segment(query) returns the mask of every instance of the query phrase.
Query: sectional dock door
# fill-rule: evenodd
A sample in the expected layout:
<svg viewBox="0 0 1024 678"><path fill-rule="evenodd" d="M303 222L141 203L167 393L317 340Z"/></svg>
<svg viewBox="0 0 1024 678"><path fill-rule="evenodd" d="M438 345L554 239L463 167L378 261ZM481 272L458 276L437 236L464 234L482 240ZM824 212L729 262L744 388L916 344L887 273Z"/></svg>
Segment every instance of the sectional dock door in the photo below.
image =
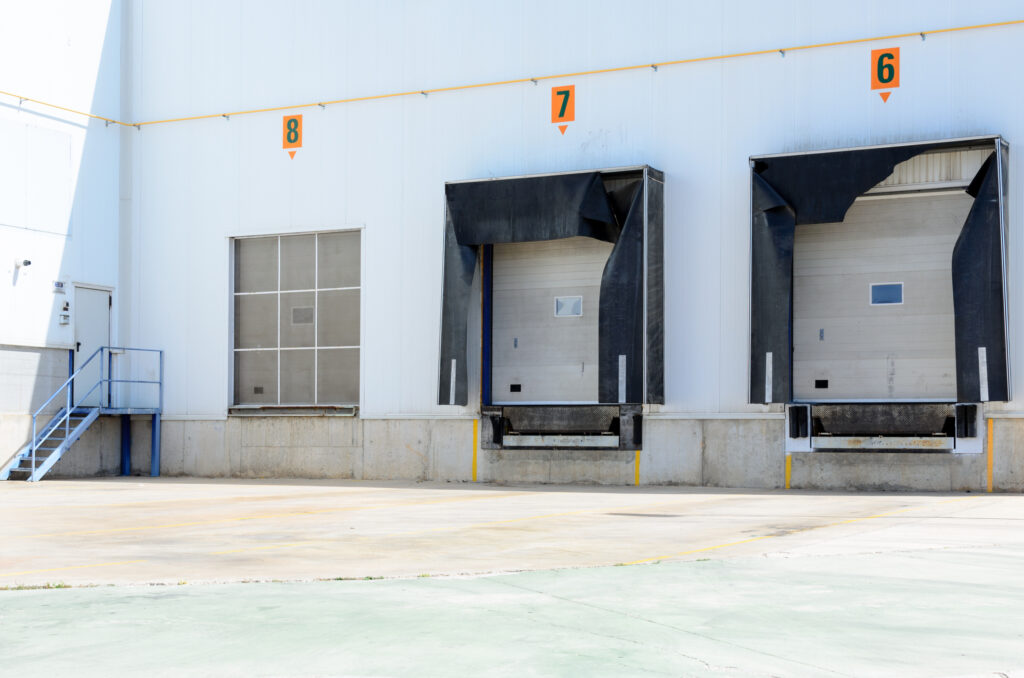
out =
<svg viewBox="0 0 1024 678"><path fill-rule="evenodd" d="M663 375L662 174L650 167L641 167L452 183L446 185L447 206L438 395L438 404L466 405L469 398L467 342L482 340L481 404L577 405L663 403ZM468 327L469 305L483 303L483 329ZM483 299L473 297L473 284L480 274Z"/></svg>
<svg viewBox="0 0 1024 678"><path fill-rule="evenodd" d="M610 243L583 236L550 241L494 244L489 263L491 268L490 305L491 404L499 405L528 403L595 404L599 403L599 303L602 275L614 246ZM627 366L623 365L622 374L625 380Z"/></svg>
<svg viewBox="0 0 1024 678"><path fill-rule="evenodd" d="M750 402L977 402L1009 399L1005 298L1006 146L998 137L793 155L752 158L752 242Z"/></svg>

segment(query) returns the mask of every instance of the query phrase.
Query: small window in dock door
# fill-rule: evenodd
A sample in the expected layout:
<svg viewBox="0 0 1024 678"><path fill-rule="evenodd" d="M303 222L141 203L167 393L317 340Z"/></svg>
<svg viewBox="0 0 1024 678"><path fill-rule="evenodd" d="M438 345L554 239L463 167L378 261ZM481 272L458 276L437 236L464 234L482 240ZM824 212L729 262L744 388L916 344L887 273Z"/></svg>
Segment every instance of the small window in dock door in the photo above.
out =
<svg viewBox="0 0 1024 678"><path fill-rule="evenodd" d="M903 283L873 283L870 288L870 301L871 305L895 305L903 303Z"/></svg>
<svg viewBox="0 0 1024 678"><path fill-rule="evenodd" d="M556 296L554 299L554 317L580 317L583 315L582 308L582 296Z"/></svg>

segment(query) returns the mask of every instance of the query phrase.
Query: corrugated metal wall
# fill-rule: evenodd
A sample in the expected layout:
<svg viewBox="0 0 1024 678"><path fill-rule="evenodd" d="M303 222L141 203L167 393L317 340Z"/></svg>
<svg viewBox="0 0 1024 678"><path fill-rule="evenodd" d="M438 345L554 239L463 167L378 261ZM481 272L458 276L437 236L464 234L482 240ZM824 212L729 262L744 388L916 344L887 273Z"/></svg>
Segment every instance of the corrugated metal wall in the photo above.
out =
<svg viewBox="0 0 1024 678"><path fill-rule="evenodd" d="M764 413L771 408L748 404L749 164L750 155L1002 133L1014 150L1024 131L1024 91L1006 78L1024 54L1024 26L917 37L918 30L1021 18L1015 2L705 3L666 1L630 5L597 2L293 4L254 2L141 4L133 22L132 108L137 119L154 119L533 76L908 32L913 37L681 65L303 109L304 145L291 160L280 143L283 112L146 127L134 136L133 343L168 347L167 411L186 416L223 416L229 396L228 237L364 226L362 416L468 416L476 409L435 405L445 181L649 163L665 172L666 412L692 416ZM870 49L890 46L901 47L901 82L885 103L871 87ZM1024 255L1018 153L1011 149L1011 280L1017 280ZM552 85L576 85L575 119L562 135L550 121ZM1018 359L1024 312L1011 284L1011 350Z"/></svg>
<svg viewBox="0 0 1024 678"><path fill-rule="evenodd" d="M993 149L989 147L985 149L924 153L897 165L891 175L876 186L870 193L881 193L899 190L930 189L967 186L973 178Z"/></svg>

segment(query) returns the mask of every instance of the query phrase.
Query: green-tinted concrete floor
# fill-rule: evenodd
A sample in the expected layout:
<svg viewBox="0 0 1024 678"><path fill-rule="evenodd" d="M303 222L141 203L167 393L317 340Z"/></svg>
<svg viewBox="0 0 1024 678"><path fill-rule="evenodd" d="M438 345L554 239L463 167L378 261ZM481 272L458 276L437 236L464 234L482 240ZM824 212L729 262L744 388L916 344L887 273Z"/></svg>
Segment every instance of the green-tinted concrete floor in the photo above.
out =
<svg viewBox="0 0 1024 678"><path fill-rule="evenodd" d="M1024 676L1024 497L1009 495L886 495L694 490L678 488L589 488L397 485L347 483L132 481L42 483L29 490L0 488L0 510L25 519L0 528L0 633L0 675L25 676L623 676L642 675L827 676ZM313 579L366 574L403 578L272 583L269 579ZM17 588L64 581L75 588L44 590ZM192 583L242 580L253 577L264 583Z"/></svg>
<svg viewBox="0 0 1024 678"><path fill-rule="evenodd" d="M744 558L539 572L466 578L101 588L6 592L0 600L3 665L15 675L422 676L537 676L722 675L749 676L884 676L1010 675L1024 664L1022 552L920 551L882 557L868 555L801 558Z"/></svg>

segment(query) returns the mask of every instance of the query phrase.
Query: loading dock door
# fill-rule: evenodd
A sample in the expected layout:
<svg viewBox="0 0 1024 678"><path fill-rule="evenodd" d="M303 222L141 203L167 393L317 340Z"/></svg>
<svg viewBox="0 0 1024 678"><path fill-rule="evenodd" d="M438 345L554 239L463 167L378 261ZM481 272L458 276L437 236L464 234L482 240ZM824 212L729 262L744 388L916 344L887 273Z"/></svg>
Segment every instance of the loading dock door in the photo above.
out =
<svg viewBox="0 0 1024 678"><path fill-rule="evenodd" d="M810 224L796 228L794 242L793 317L793 387L796 400L868 399L902 400L909 399L956 400L956 365L951 264L952 250L974 200L961 190L956 193L861 197L854 202L842 223Z"/></svg>
<svg viewBox="0 0 1024 678"><path fill-rule="evenodd" d="M575 237L550 241L497 244L493 249L492 391L494 404L598 404L599 301L602 273L614 245L593 238Z"/></svg>
<svg viewBox="0 0 1024 678"><path fill-rule="evenodd" d="M597 394L585 377L566 380L566 389L547 402L531 397L530 402L664 403L663 334L662 173L647 166L448 183L445 187L446 215L437 403L441 405L467 405L469 397L468 344L493 330L491 306L484 302L482 328L471 328L468 318L474 279L481 270L485 302L492 287L492 249L507 245L588 239L598 243L573 246L605 263L586 268L599 276L597 300ZM584 328L593 318L591 294L554 295L551 280L542 282L549 299L553 337L574 322ZM488 339L483 346L481 404L506 403L505 396L517 392L526 401L525 384L513 392L506 372L492 394L492 342ZM556 355L555 362L564 366L581 359L583 376L589 372L588 354L568 351ZM555 259L546 267L565 273L564 264ZM534 253L544 260L552 251L540 245ZM587 342L574 336L561 338L583 345ZM554 324L555 308L560 309L561 324ZM592 286L589 272L584 287ZM525 288L514 294L526 296Z"/></svg>
<svg viewBox="0 0 1024 678"><path fill-rule="evenodd" d="M877 376L866 379L874 385L860 387L855 398L953 400L963 403L1010 400L1006 342L1006 241L1007 145L995 136L878 147L752 157L751 161L751 311L750 402L791 402L794 398L826 401L816 391L833 388L831 377L815 378L813 360L833 336L821 325L850 303L836 281L823 293L829 308L814 307L808 300L814 284L806 279L797 293L794 260L801 231L822 235L827 228L853 219L869 230L873 221L857 214L869 199L903 201L878 207L897 233L895 247L914 247L914 221L931 221L934 233L943 233L957 220L960 227L950 253L950 283L953 306L954 396L941 376L949 353L931 333L941 327L944 301L935 290L913 296L924 301L921 315L934 315L932 327L904 312L879 309L895 322L883 323L867 312L847 322L848 327L886 333L899 352L885 355L885 384L879 388ZM864 295L867 304L910 303L913 286L938 284L936 277L912 280L929 267L927 252L863 252L864 257L881 256L880 269L866 269L885 278L853 292ZM949 211L911 219L903 217L915 194L928 205L946 191L961 192L971 201L964 217L964 205L950 197ZM875 356L864 355L865 343L845 347L848 365L837 365L841 376L852 378ZM907 353L892 332L902 326L916 332L921 351ZM902 277L887 274L885 265L907 271ZM842 259L842 242L830 253ZM860 234L843 233L840 237L856 240ZM867 281L850 278L848 288ZM809 322L798 330L796 320ZM805 299L797 309L798 294Z"/></svg>

